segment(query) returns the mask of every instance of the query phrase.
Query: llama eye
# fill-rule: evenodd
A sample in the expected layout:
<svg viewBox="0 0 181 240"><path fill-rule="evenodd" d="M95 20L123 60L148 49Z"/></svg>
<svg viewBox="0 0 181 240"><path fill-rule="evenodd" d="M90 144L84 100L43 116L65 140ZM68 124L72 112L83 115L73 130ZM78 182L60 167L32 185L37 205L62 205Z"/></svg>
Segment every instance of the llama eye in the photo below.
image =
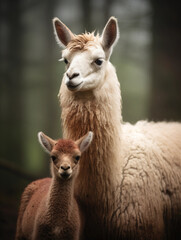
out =
<svg viewBox="0 0 181 240"><path fill-rule="evenodd" d="M81 156L77 156L75 157L76 161L79 161L80 157Z"/></svg>
<svg viewBox="0 0 181 240"><path fill-rule="evenodd" d="M65 57L64 59L64 63L67 64L68 64L68 61Z"/></svg>
<svg viewBox="0 0 181 240"><path fill-rule="evenodd" d="M100 59L96 59L95 62L98 66L102 65L103 61Z"/></svg>
<svg viewBox="0 0 181 240"><path fill-rule="evenodd" d="M52 161L54 162L56 159L56 157L55 156L51 156Z"/></svg>

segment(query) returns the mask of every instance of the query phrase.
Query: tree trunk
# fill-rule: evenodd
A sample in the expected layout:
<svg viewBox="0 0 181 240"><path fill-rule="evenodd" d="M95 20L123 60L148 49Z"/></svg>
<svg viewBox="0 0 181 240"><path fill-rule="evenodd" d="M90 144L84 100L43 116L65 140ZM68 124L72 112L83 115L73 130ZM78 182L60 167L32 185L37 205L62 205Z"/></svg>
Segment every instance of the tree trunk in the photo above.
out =
<svg viewBox="0 0 181 240"><path fill-rule="evenodd" d="M114 0L105 0L104 5L104 22L106 23L111 16L110 15L111 9L112 3L113 5Z"/></svg>
<svg viewBox="0 0 181 240"><path fill-rule="evenodd" d="M60 131L57 128L59 122L58 103L57 95L59 90L55 88L57 84L55 83L56 79L54 79L54 68L55 64L54 53L55 40L54 38L52 20L54 16L54 11L57 5L57 1L55 0L47 0L46 2L45 19L46 30L45 35L46 36L45 43L45 50L46 48L44 67L45 65L45 82L46 86L45 93L45 101L44 101L46 105L46 119L45 123L47 131L47 134L53 135L58 133Z"/></svg>
<svg viewBox="0 0 181 240"><path fill-rule="evenodd" d="M83 32L86 30L90 32L94 29L92 29L91 16L92 12L91 9L92 11L91 6L91 1L89 0L81 0L82 16L83 30L82 28Z"/></svg>
<svg viewBox="0 0 181 240"><path fill-rule="evenodd" d="M181 26L180 1L171 1L167 0L163 2L155 0L151 0L152 5L153 9L153 43L152 48L153 52L152 61L152 85L150 117L153 120L181 120L181 50Z"/></svg>
<svg viewBox="0 0 181 240"><path fill-rule="evenodd" d="M2 90L1 100L2 120L1 118L2 123L0 128L1 134L1 139L4 139L1 143L1 152L2 156L6 157L10 161L16 161L17 163L21 163L24 155L23 138L23 103L22 80L22 36L21 15L20 10L21 4L21 0L14 1L8 0L6 3L6 8L4 8L4 20L7 25L7 39L5 39L7 47L7 48L4 52L4 59L0 62L4 64L4 73L2 79L1 78L2 84L1 92ZM3 37L5 38L5 32Z"/></svg>

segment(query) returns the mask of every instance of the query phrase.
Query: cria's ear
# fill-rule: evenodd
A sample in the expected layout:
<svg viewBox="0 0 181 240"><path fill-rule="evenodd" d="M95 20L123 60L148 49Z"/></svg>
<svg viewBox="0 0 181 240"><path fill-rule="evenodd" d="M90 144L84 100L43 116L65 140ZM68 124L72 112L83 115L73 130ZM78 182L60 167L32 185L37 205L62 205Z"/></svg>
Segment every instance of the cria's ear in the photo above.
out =
<svg viewBox="0 0 181 240"><path fill-rule="evenodd" d="M62 47L66 47L69 42L74 38L74 35L67 26L63 23L57 18L54 18L53 21L53 25L55 37L56 39L58 44Z"/></svg>
<svg viewBox="0 0 181 240"><path fill-rule="evenodd" d="M55 141L47 136L42 132L39 132L38 135L38 139L41 145L46 152L50 154L50 152L51 152L54 145L55 145L56 141Z"/></svg>
<svg viewBox="0 0 181 240"><path fill-rule="evenodd" d="M108 55L108 57L110 56L112 49L112 48L116 43L119 37L119 33L117 19L115 17L111 17L108 21L103 31L102 36L102 44L103 48Z"/></svg>
<svg viewBox="0 0 181 240"><path fill-rule="evenodd" d="M76 143L78 146L81 152L83 152L88 148L92 141L93 137L93 132L89 131L91 132L89 132L85 135L76 141Z"/></svg>

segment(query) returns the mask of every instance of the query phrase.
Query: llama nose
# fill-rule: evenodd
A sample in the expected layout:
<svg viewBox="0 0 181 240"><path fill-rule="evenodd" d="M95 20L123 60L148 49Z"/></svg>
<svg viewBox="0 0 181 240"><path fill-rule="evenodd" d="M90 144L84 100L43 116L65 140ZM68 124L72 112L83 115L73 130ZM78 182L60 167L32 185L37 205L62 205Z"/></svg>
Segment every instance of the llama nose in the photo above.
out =
<svg viewBox="0 0 181 240"><path fill-rule="evenodd" d="M71 74L66 73L66 74L70 81L71 80L74 78L78 77L79 75L79 73L75 73Z"/></svg>
<svg viewBox="0 0 181 240"><path fill-rule="evenodd" d="M61 169L65 171L66 171L71 168L70 167L69 165L64 165L60 167L62 168Z"/></svg>

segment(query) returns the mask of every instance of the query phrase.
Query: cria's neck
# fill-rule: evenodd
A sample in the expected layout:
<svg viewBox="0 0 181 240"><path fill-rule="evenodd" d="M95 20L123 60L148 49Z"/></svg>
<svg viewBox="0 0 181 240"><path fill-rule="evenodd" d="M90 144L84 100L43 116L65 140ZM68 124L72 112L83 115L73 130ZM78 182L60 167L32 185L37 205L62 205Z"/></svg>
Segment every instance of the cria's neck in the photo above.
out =
<svg viewBox="0 0 181 240"><path fill-rule="evenodd" d="M48 205L48 209L54 219L54 217L58 216L59 219L60 217L61 216L66 216L70 214L72 204L74 196L74 184L75 180L73 179L65 180L61 180L54 177L52 178L52 182L50 186L48 198L49 198Z"/></svg>

